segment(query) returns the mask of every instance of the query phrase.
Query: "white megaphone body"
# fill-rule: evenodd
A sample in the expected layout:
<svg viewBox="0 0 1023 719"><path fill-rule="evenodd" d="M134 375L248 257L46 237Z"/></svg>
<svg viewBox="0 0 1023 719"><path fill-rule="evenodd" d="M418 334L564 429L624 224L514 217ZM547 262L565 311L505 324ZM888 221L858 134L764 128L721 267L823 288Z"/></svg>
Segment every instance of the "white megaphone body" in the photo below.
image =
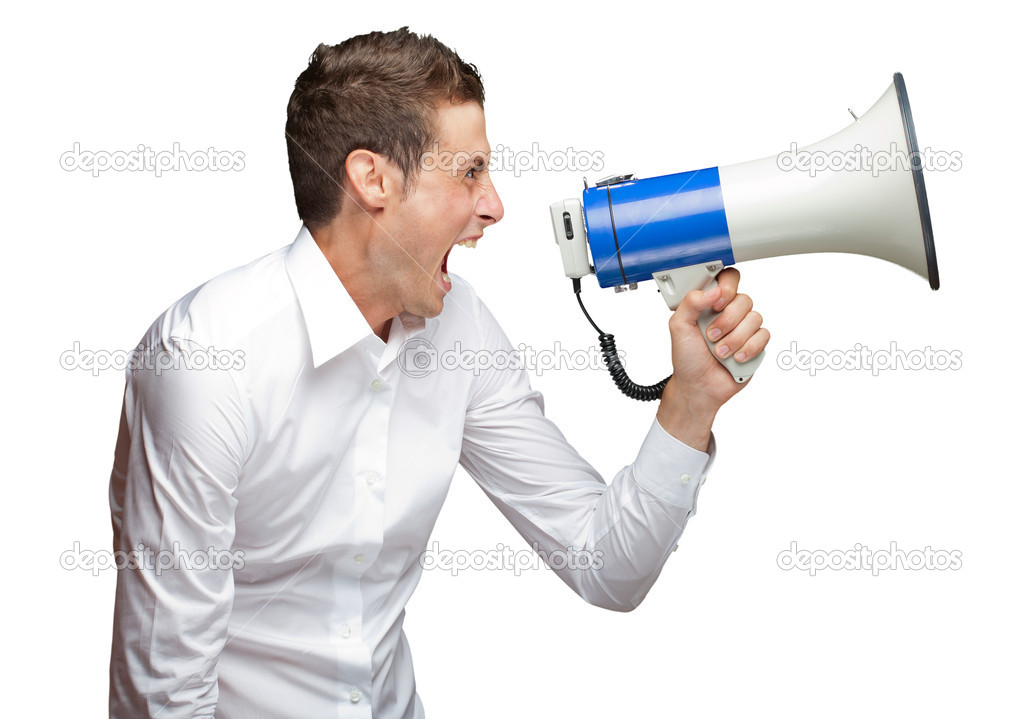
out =
<svg viewBox="0 0 1023 719"><path fill-rule="evenodd" d="M749 162L638 180L630 175L608 178L584 189L582 201L572 199L550 205L552 221L567 277L573 278L578 294L579 278L594 273L601 287L634 288L639 281L654 280L671 310L676 308L688 291L713 287L716 275L726 266L744 261L790 254L836 252L867 255L898 264L929 280L932 290L939 287L938 270L918 145L903 77L896 72L893 83L869 111L841 132L807 147ZM751 361L721 360L739 383L748 380L763 358L763 352ZM698 321L704 333L717 314L707 310ZM606 358L614 353L613 342L606 346L601 332ZM649 390L638 399L654 399ZM630 395L616 375L615 382Z"/></svg>

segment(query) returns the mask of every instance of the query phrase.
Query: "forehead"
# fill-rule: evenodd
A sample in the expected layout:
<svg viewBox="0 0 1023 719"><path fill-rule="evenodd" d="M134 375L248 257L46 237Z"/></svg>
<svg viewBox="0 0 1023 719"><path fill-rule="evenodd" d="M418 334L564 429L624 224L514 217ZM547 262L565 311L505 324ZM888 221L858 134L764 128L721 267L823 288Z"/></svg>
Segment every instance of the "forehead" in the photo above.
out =
<svg viewBox="0 0 1023 719"><path fill-rule="evenodd" d="M490 150L486 135L484 109L474 101L456 104L444 103L437 107L436 124L438 134L437 141L440 149L473 153L481 152L489 154Z"/></svg>

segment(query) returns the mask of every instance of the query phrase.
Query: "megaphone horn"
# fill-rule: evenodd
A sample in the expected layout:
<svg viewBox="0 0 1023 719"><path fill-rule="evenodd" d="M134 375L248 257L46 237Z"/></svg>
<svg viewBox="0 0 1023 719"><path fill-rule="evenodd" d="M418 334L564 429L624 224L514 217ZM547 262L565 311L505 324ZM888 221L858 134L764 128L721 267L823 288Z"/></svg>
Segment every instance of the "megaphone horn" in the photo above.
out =
<svg viewBox="0 0 1023 719"><path fill-rule="evenodd" d="M670 309L674 310L689 290L712 288L718 273L726 266L745 261L790 254L836 252L867 255L898 264L927 279L932 289L939 289L938 269L919 148L903 76L896 72L891 85L870 110L845 129L810 146L743 163L644 179L627 175L610 177L584 189L582 201L572 199L550 205L552 220L566 275L574 280L578 294L579 278L594 273L601 287L630 288L645 280L654 280ZM741 365L731 357L721 361L739 383L748 380L763 359L764 353ZM699 323L703 332L718 314L708 311L701 315ZM639 399L653 399L649 390Z"/></svg>

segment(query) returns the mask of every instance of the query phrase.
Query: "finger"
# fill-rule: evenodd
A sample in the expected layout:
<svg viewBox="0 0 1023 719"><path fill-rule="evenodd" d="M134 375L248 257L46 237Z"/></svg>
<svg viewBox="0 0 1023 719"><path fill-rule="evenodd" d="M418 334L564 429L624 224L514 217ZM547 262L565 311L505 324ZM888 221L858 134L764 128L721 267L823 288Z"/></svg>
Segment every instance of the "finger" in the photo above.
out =
<svg viewBox="0 0 1023 719"><path fill-rule="evenodd" d="M760 328L735 354L735 358L737 362L744 362L754 358L763 351L770 339L770 332L765 328Z"/></svg>
<svg viewBox="0 0 1023 719"><path fill-rule="evenodd" d="M714 311L719 311L734 299L738 291L738 285L740 277L739 271L733 267L730 267L725 269L717 275L718 286L722 288L722 297L713 307Z"/></svg>
<svg viewBox="0 0 1023 719"><path fill-rule="evenodd" d="M720 340L715 347L715 355L720 358L726 358L735 351L743 347L756 333L761 327L763 319L759 312L750 310L743 318L737 327Z"/></svg>
<svg viewBox="0 0 1023 719"><path fill-rule="evenodd" d="M753 307L753 301L748 295L738 294L721 312L717 318L707 327L707 338L715 342L734 330Z"/></svg>
<svg viewBox="0 0 1023 719"><path fill-rule="evenodd" d="M686 324L695 325L700 313L710 307L719 300L721 291L718 286L706 291L694 290L687 293L672 315L670 323L675 324Z"/></svg>

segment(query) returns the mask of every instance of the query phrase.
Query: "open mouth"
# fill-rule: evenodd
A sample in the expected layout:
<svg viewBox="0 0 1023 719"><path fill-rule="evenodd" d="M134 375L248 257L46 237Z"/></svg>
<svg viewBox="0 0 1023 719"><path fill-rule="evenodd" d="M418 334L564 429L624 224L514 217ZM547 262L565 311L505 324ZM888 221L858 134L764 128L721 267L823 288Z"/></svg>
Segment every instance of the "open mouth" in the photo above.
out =
<svg viewBox="0 0 1023 719"><path fill-rule="evenodd" d="M449 291L451 287L450 279L447 266L449 255L454 246L460 246L468 248L476 248L479 237L475 237L458 241L452 246L444 256L441 267L441 278L445 291Z"/></svg>

